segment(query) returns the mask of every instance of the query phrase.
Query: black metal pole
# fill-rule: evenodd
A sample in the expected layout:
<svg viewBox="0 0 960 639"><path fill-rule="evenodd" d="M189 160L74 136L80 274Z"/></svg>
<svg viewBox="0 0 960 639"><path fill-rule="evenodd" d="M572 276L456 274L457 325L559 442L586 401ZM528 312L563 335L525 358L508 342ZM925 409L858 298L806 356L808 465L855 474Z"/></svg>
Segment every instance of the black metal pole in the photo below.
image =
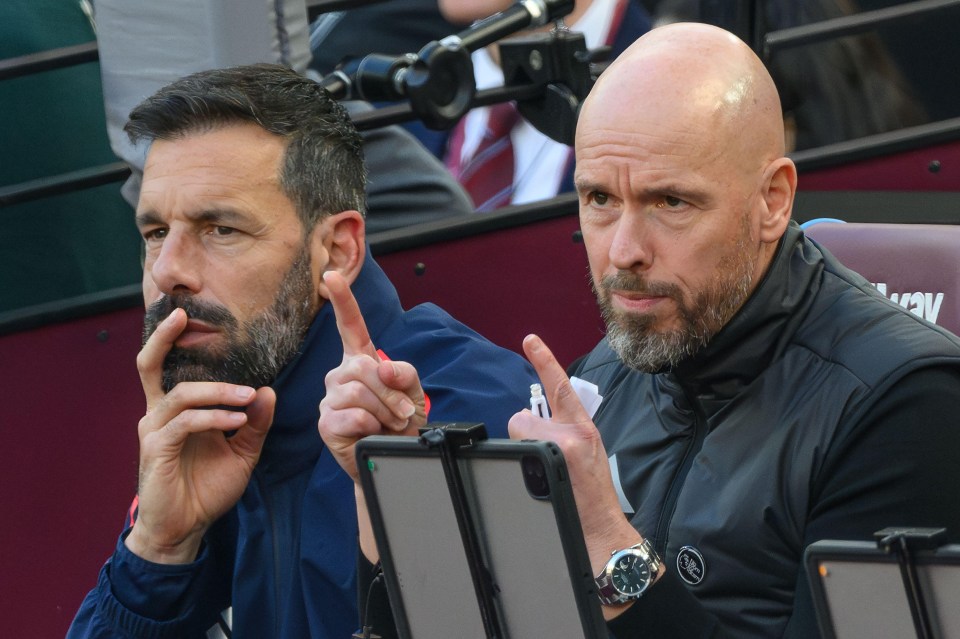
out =
<svg viewBox="0 0 960 639"><path fill-rule="evenodd" d="M776 51L860 33L888 25L893 22L899 22L931 13L960 8L960 0L919 0L917 1L800 26L774 31L767 34L765 39L764 52L767 57Z"/></svg>
<svg viewBox="0 0 960 639"><path fill-rule="evenodd" d="M99 60L99 55L96 41L53 49L16 57L0 60L0 80L4 80L28 75L45 71L58 69Z"/></svg>
<svg viewBox="0 0 960 639"><path fill-rule="evenodd" d="M489 570L484 562L478 532L473 521L468 504L464 483L456 456L456 448L473 441L469 432L459 430L455 423L450 430L438 428L421 434L421 442L429 446L439 448L440 456L469 566L487 639L500 639L504 636L497 613ZM486 434L482 431L484 439Z"/></svg>

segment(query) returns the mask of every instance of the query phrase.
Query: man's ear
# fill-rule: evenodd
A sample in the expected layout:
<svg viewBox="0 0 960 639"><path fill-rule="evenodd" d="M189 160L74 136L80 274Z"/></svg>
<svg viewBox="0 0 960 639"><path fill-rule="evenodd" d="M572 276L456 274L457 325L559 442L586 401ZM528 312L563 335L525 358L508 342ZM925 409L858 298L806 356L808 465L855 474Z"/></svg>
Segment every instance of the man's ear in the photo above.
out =
<svg viewBox="0 0 960 639"><path fill-rule="evenodd" d="M365 259L365 224L363 216L357 211L349 210L328 216L316 225L311 234L311 248L312 270L318 294L325 299L329 299L329 293L322 278L324 272L334 270L339 271L348 284L352 284L358 275Z"/></svg>
<svg viewBox="0 0 960 639"><path fill-rule="evenodd" d="M788 158L783 157L771 163L765 171L762 194L765 204L764 214L760 222L760 240L767 243L778 243L791 219L793 203L797 185L797 172L794 163Z"/></svg>

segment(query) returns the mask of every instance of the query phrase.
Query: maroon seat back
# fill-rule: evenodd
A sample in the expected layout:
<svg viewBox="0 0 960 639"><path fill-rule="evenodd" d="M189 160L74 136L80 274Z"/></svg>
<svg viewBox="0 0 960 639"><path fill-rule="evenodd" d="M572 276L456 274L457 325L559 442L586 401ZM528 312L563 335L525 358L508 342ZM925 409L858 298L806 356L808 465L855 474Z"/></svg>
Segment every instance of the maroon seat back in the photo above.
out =
<svg viewBox="0 0 960 639"><path fill-rule="evenodd" d="M849 268L858 272L875 285L887 297L914 313L955 333L960 335L960 226L948 225L850 223L816 223L805 229L806 235L822 245Z"/></svg>

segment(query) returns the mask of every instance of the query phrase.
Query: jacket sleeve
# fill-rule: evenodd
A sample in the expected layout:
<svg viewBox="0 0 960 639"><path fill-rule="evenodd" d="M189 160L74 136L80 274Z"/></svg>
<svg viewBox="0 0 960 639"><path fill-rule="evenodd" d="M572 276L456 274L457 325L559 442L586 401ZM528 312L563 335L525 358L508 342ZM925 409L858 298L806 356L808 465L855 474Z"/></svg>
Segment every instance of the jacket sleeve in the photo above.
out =
<svg viewBox="0 0 960 639"><path fill-rule="evenodd" d="M830 453L814 489L803 546L824 539L872 541L874 532L890 526L945 527L951 544L960 541L960 432L957 419L960 414L960 370L942 367L921 369L902 378L878 400ZM795 611L785 634L789 639L818 636L810 588L804 572L798 578Z"/></svg>
<svg viewBox="0 0 960 639"><path fill-rule="evenodd" d="M97 585L85 598L67 634L68 639L139 637L145 639L205 637L208 630L219 622L219 610L224 599L218 596L215 582L211 578L211 562L206 544L201 549L196 561L190 564L176 565L157 564L141 559L130 551L123 543L129 529L119 538L115 552L100 571Z"/></svg>
<svg viewBox="0 0 960 639"><path fill-rule="evenodd" d="M906 375L881 397L835 441L825 463L814 483L803 547L822 539L872 540L873 532L889 526L946 527L950 543L960 541L960 484L955 480L960 473L960 431L955 420L960 411L960 370L928 367ZM617 639L676 637L715 639L729 636L715 617L708 612L673 573L668 573L640 600L608 626ZM786 639L812 639L820 636L809 584L804 570L797 575L793 613L782 636Z"/></svg>

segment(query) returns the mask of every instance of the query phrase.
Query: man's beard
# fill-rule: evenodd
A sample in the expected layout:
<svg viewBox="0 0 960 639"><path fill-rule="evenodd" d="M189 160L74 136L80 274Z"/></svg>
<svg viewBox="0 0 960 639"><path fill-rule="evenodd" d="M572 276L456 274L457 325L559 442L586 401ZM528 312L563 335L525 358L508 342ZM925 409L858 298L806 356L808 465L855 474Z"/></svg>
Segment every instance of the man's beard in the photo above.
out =
<svg viewBox="0 0 960 639"><path fill-rule="evenodd" d="M183 308L190 319L200 320L220 329L225 342L215 347L183 348L174 345L164 360L162 382L164 392L168 392L181 381L218 381L258 388L272 382L284 366L294 358L313 319L315 291L311 275L309 250L305 243L281 283L272 306L241 324L226 307L206 303L188 295L164 295L148 307L144 322L144 343L160 323L176 308Z"/></svg>
<svg viewBox="0 0 960 639"><path fill-rule="evenodd" d="M721 261L716 277L688 303L678 285L661 282L650 282L633 272L625 271L602 278L599 290L593 286L607 330L607 338L610 345L625 365L639 371L652 373L672 368L704 347L729 321L749 296L754 281L747 240L750 231L745 227L732 256ZM619 311L612 305L611 289L672 299L676 306L679 327L659 332L653 328L658 318L652 313L638 314Z"/></svg>

